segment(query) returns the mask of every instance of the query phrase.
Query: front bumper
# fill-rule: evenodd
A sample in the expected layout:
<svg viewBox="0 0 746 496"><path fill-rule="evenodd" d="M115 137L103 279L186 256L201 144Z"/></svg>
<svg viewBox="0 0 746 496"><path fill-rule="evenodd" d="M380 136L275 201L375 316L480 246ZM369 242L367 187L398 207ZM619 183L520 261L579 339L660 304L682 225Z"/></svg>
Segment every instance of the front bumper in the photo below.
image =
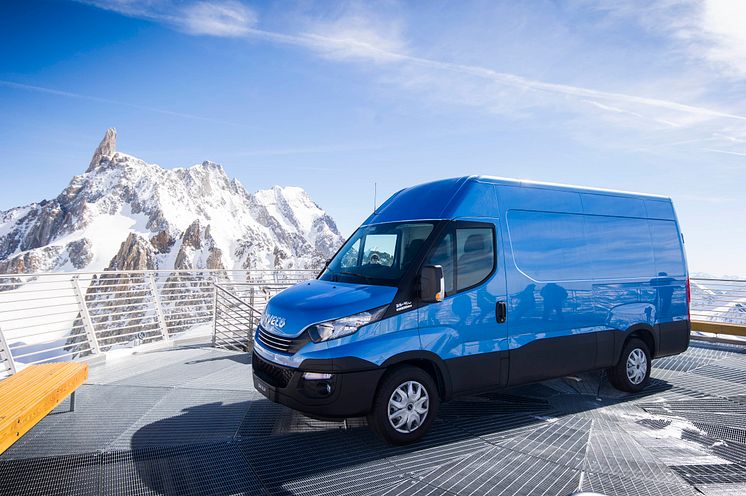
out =
<svg viewBox="0 0 746 496"><path fill-rule="evenodd" d="M303 363L299 368L285 367L269 361L254 352L252 359L254 387L271 401L282 404L296 410L313 416L327 418L343 418L361 416L370 412L378 383L385 370L379 366L361 370L357 367L350 371L338 370L331 361L324 363L314 360L310 366ZM303 378L303 372L332 372L332 378L327 381L307 380Z"/></svg>

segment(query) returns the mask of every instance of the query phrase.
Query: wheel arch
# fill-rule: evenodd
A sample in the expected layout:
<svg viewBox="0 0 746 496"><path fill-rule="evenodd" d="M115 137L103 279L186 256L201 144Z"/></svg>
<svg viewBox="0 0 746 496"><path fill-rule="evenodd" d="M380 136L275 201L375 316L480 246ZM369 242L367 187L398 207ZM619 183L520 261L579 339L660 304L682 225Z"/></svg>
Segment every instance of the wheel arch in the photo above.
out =
<svg viewBox="0 0 746 496"><path fill-rule="evenodd" d="M655 328L645 324L636 324L627 329L624 337L618 345L616 351L617 360L621 358L621 354L626 344L630 339L637 338L643 341L647 345L651 358L655 357L658 350L658 343L657 334Z"/></svg>
<svg viewBox="0 0 746 496"><path fill-rule="evenodd" d="M431 352L418 350L401 353L387 359L382 365L389 371L404 365L411 365L420 368L429 374L435 382L440 396L442 400L446 400L450 398L452 389L447 367L443 360L437 355Z"/></svg>

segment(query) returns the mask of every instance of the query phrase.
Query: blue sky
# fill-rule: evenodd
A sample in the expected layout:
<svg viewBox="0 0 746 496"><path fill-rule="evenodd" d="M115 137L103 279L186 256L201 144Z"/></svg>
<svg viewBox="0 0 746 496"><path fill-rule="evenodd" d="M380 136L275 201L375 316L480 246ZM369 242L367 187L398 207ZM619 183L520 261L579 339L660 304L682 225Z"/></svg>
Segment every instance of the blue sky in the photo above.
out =
<svg viewBox="0 0 746 496"><path fill-rule="evenodd" d="M402 187L437 178L468 174L487 174L663 194L674 198L686 238L691 270L746 276L746 29L746 3L739 1L534 1L290 2L127 0L78 2L30 1L0 2L0 146L3 189L0 210L58 195L74 174L82 174L106 127L117 127L120 150L166 167L188 166L208 159L218 162L251 191L277 184L302 186L335 218L344 234L349 234L373 207L373 182L377 182L379 201Z"/></svg>

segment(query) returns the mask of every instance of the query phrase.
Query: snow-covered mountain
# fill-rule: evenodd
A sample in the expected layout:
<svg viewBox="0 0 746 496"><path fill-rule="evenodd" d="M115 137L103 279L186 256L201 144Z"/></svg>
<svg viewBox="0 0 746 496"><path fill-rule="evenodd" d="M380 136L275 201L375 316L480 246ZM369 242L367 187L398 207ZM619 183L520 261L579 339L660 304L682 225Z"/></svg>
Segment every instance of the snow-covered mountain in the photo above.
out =
<svg viewBox="0 0 746 496"><path fill-rule="evenodd" d="M276 187L251 194L235 179L230 179L220 165L208 161L188 168L165 169L116 150L116 131L108 129L86 172L73 178L68 186L54 199L0 212L0 273L28 273L58 271L120 269L235 269L318 268L324 259L329 258L343 241L333 220L300 187Z"/></svg>

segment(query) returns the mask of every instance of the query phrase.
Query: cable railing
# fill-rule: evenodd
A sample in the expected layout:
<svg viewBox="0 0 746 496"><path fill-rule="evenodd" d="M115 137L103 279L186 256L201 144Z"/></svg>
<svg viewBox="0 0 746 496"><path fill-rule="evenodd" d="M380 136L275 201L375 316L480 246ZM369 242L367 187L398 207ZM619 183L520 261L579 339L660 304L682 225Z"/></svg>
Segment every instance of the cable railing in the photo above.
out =
<svg viewBox="0 0 746 496"><path fill-rule="evenodd" d="M119 271L24 274L0 274L0 378L12 373L28 365L53 361L83 359L107 353L130 352L138 347L194 337L212 339L214 346L237 350L250 350L253 332L269 298L290 285L315 277L316 272L309 270L157 270L153 271ZM692 295L691 310L693 330L717 337L746 336L746 280L691 278Z"/></svg>
<svg viewBox="0 0 746 496"><path fill-rule="evenodd" d="M144 345L168 342L178 338L201 337L208 339L214 333L217 284L225 285L240 298L255 299L261 309L272 294L293 284L314 277L317 272L307 270L165 270L161 271L119 271L23 274L0 274L0 378L12 373L28 365L54 361L83 359L102 354L129 351Z"/></svg>

